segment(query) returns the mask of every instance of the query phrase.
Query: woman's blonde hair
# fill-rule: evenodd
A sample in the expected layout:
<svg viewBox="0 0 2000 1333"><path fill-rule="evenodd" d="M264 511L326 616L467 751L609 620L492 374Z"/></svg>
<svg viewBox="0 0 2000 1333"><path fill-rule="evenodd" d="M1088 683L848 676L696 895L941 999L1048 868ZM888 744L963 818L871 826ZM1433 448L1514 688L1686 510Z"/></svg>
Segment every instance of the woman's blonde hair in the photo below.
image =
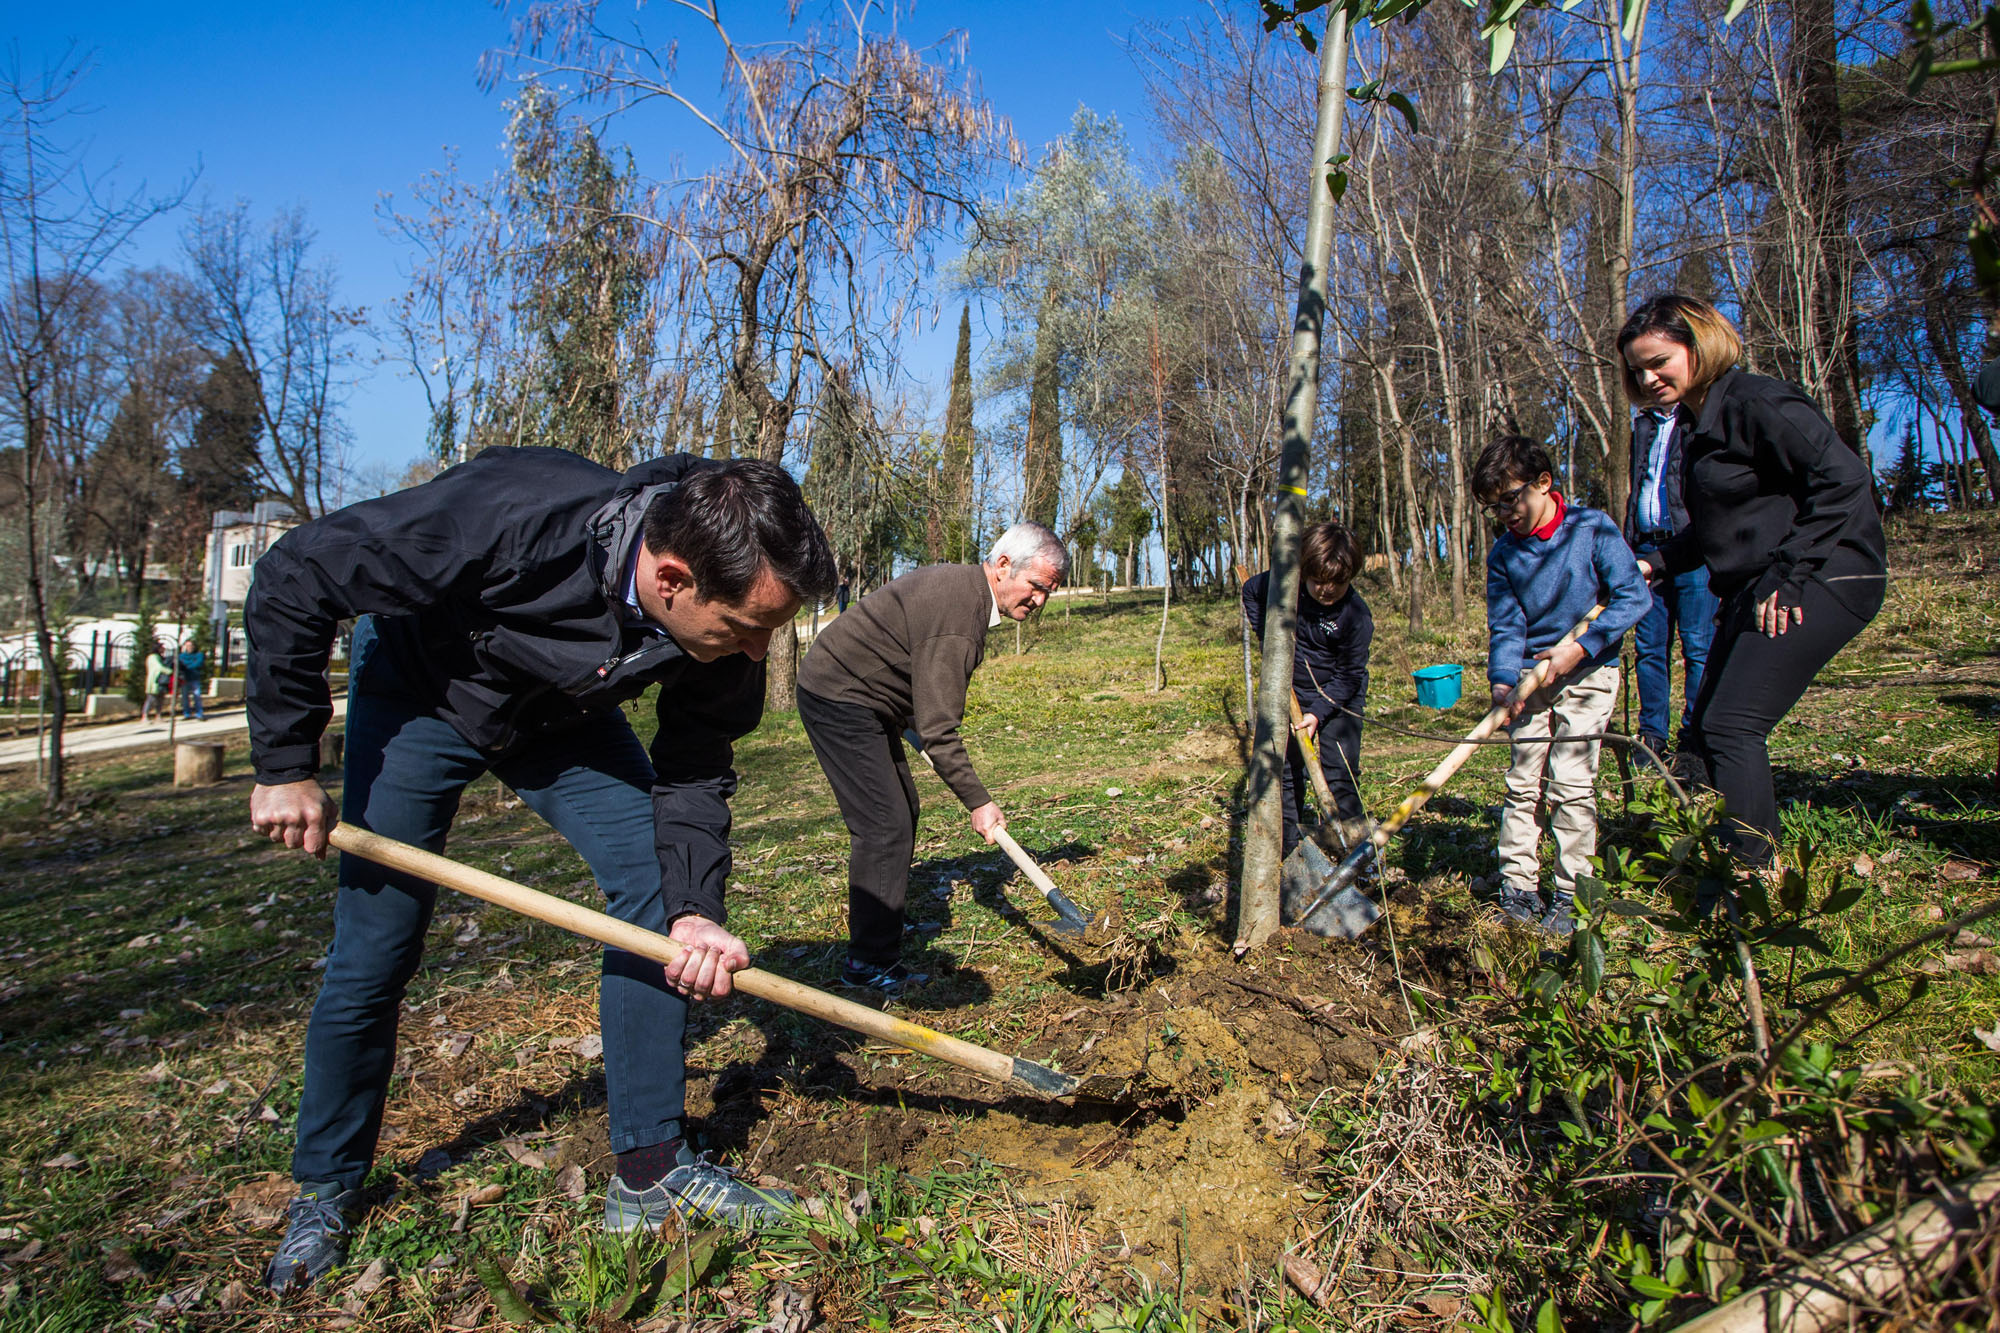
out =
<svg viewBox="0 0 2000 1333"><path fill-rule="evenodd" d="M1634 369L1623 357L1628 344L1642 336L1658 335L1690 350L1692 378L1686 397L1696 404L1705 396L1705 391L1743 356L1742 338L1731 321L1708 302L1672 292L1650 298L1635 309L1621 329L1616 340L1625 390L1631 402L1644 403L1648 397L1640 387Z"/></svg>

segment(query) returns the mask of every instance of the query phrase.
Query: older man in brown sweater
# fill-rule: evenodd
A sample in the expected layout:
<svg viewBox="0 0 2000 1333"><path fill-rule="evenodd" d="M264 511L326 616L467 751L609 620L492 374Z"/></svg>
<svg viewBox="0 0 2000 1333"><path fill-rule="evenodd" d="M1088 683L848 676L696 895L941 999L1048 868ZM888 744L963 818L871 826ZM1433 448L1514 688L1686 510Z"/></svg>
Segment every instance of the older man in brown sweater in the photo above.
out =
<svg viewBox="0 0 2000 1333"><path fill-rule="evenodd" d="M976 773L959 736L969 679L983 658L987 630L1007 620L1021 621L1044 604L1066 573L1069 557L1056 535L1040 524L1020 523L1003 534L982 564L921 567L879 588L839 616L817 637L798 670L798 709L809 739L833 790L851 838L849 868L850 940L843 984L892 996L922 975L911 974L900 960L906 893L920 807L902 734L910 728L920 737L938 775L966 807L973 828L990 844L1005 818Z"/></svg>

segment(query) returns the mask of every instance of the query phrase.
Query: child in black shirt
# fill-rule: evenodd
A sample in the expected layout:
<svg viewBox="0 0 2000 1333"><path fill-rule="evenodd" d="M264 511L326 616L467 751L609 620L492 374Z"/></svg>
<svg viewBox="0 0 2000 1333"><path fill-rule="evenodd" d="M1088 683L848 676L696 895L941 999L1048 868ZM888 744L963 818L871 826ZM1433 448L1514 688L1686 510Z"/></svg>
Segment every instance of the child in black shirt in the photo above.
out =
<svg viewBox="0 0 2000 1333"><path fill-rule="evenodd" d="M1293 682L1303 718L1299 730L1317 740L1322 771L1336 804L1341 821L1360 821L1364 814L1358 791L1361 721L1368 681L1368 657L1373 630L1370 608L1351 584L1362 563L1358 544L1341 524L1326 521L1307 529L1302 541ZM1284 849L1288 855L1300 840L1300 788L1308 781L1302 749L1295 736L1288 745L1283 785ZM1249 626L1262 641L1269 570L1247 579L1241 593Z"/></svg>

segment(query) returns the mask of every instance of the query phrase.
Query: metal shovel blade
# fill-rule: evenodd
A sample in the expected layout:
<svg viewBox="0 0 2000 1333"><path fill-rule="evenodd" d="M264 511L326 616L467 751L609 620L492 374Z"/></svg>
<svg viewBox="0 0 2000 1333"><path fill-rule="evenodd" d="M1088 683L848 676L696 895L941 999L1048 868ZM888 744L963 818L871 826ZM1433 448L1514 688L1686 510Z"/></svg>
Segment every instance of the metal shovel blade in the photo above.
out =
<svg viewBox="0 0 2000 1333"><path fill-rule="evenodd" d="M1280 893L1281 922L1289 926L1297 926L1322 936L1351 939L1359 937L1382 916L1378 905L1355 887L1346 887L1314 905L1339 870L1311 839L1304 839L1281 866Z"/></svg>

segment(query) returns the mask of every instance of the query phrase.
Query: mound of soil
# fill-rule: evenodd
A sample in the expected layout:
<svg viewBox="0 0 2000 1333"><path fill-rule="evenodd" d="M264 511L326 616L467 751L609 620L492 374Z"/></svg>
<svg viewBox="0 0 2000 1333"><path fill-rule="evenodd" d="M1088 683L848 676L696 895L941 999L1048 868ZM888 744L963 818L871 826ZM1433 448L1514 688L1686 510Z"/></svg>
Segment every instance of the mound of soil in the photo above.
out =
<svg viewBox="0 0 2000 1333"><path fill-rule="evenodd" d="M753 1173L815 1192L852 1188L838 1173L892 1168L919 1173L987 1161L1003 1167L1008 1188L1026 1204L1065 1202L1109 1261L1153 1279L1213 1292L1233 1290L1248 1267L1270 1273L1286 1246L1314 1226L1317 1205L1302 1193L1326 1146L1303 1120L1308 1106L1330 1087L1367 1079L1400 1024L1370 949L1308 938L1256 969L1234 965L1222 953L1182 959L1171 977L1082 1006L1074 996L1055 997L1035 1017L1057 1036L1021 1052L1070 1072L1112 1073L1130 1082L1117 1102L1071 1106L1035 1102L921 1061L838 1040L811 1052L768 1049L755 1070L734 1069L690 1084L690 1110L729 1160ZM562 1155L596 1173L610 1169L602 1114L587 1117Z"/></svg>

